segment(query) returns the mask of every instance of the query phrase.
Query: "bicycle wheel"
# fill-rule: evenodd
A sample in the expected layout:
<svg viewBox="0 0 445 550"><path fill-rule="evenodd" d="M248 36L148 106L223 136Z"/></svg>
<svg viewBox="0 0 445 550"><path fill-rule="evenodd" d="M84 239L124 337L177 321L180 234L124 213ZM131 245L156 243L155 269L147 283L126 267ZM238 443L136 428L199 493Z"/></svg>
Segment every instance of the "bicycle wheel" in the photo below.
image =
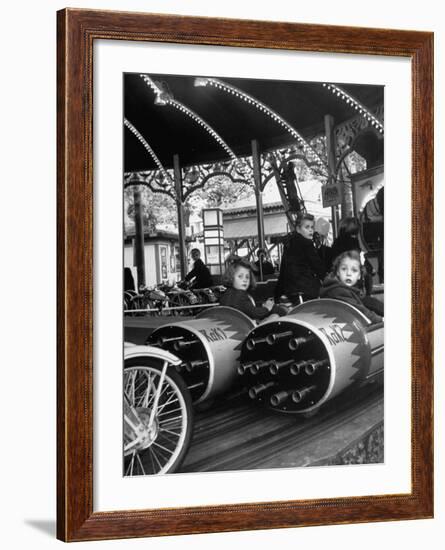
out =
<svg viewBox="0 0 445 550"><path fill-rule="evenodd" d="M171 473L179 467L187 451L190 442L193 426L192 399L184 381L172 367L167 369L163 383L160 388L162 361L148 357L136 357L125 361L124 377L124 476L132 476ZM152 412L158 394L159 394L156 412L152 416Z"/></svg>
<svg viewBox="0 0 445 550"><path fill-rule="evenodd" d="M127 311L126 315L133 315L135 314L129 312L129 310L134 309L135 309L134 304L134 300L135 296L137 296L136 292L129 290L124 292L124 302L123 300L124 311Z"/></svg>

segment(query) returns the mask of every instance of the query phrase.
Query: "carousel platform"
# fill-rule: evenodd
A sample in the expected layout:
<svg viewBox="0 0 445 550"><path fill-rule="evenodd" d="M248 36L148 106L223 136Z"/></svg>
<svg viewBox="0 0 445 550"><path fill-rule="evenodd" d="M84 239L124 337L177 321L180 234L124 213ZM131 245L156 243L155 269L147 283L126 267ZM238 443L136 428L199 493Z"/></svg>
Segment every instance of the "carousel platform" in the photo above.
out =
<svg viewBox="0 0 445 550"><path fill-rule="evenodd" d="M238 390L196 406L194 410L194 430L190 447L179 472L202 472L321 466L338 464L382 463L384 459L384 395L382 383L375 382L351 392L346 392L331 400L312 416L282 413L258 406L248 398L247 394ZM158 316L128 317L124 321L125 340L143 344L152 331L163 324L185 320L185 316L175 318Z"/></svg>
<svg viewBox="0 0 445 550"><path fill-rule="evenodd" d="M297 415L285 414L257 407L244 395L232 395L214 402L207 410L195 410L195 424L192 442L180 472L205 472L319 466L341 464L379 463L384 461L383 432L383 388L381 384L371 384L355 392L330 401L316 414L308 418Z"/></svg>
<svg viewBox="0 0 445 550"><path fill-rule="evenodd" d="M192 318L192 316L181 315L180 317L160 316L153 316L147 315L145 316L136 317L130 316L124 316L124 341L140 345L140 344L144 344L148 336L157 328L163 325Z"/></svg>

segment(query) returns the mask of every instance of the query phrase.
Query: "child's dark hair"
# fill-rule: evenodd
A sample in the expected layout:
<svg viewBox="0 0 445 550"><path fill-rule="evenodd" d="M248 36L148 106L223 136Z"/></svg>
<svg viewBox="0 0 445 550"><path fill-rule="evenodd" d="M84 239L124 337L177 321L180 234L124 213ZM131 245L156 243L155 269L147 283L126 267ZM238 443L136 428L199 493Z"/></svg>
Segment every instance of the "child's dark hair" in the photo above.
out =
<svg viewBox="0 0 445 550"><path fill-rule="evenodd" d="M306 212L298 212L296 219L296 226L299 227L300 227L303 221L306 220L310 221L314 221L315 219L313 215Z"/></svg>
<svg viewBox="0 0 445 550"><path fill-rule="evenodd" d="M346 217L341 220L339 226L339 234L338 232L339 237L348 235L349 236L358 235L359 231L359 223L356 217Z"/></svg>
<svg viewBox="0 0 445 550"><path fill-rule="evenodd" d="M232 288L235 274L237 268L242 267L248 269L250 273L250 282L248 290L254 290L256 286L256 280L250 264L246 259L235 255L231 255L227 260L227 267L222 279L223 286L224 285Z"/></svg>
<svg viewBox="0 0 445 550"><path fill-rule="evenodd" d="M362 280L364 275L364 269L361 263L361 259L360 254L357 250L350 250L342 253L335 258L332 267L331 274L336 276L339 269L340 265L344 259L348 258L354 260L358 262L360 269L360 280Z"/></svg>

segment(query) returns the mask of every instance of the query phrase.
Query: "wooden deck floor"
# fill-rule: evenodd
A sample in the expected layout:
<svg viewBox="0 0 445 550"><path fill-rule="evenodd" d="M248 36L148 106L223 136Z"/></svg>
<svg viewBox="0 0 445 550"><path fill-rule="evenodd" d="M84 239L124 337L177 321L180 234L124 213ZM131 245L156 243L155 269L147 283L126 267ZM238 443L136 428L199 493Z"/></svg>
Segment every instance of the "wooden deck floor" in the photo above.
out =
<svg viewBox="0 0 445 550"><path fill-rule="evenodd" d="M180 472L192 472L299 467L332 463L334 458L345 450L362 441L376 429L383 429L383 386L371 385L351 395L330 402L315 415L310 418L279 413L258 407L247 400L245 396L235 396L219 400L207 411L196 412L194 433L191 445Z"/></svg>

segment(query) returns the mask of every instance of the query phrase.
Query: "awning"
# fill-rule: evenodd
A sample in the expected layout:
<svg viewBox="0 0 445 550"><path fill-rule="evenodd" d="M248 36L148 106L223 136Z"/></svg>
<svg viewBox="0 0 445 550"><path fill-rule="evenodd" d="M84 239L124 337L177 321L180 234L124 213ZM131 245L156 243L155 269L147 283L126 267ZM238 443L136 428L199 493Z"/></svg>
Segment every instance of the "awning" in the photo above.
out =
<svg viewBox="0 0 445 550"><path fill-rule="evenodd" d="M137 73L125 73L124 78L124 115L138 130L147 141L165 168L173 168L173 154L178 154L182 166L229 160L228 154L202 125L172 106L155 104L155 94ZM195 87L195 76L150 74L151 79L170 91L174 99L182 103L207 122L238 156L251 156L251 139L258 139L262 151L292 145L296 141L282 126L261 111L232 94L225 93L213 87ZM355 116L356 112L352 105L341 100L319 82L279 81L255 79L229 78L222 79L270 107L301 133L306 140L324 133L324 117L328 112L338 124ZM135 136L125 129L124 172L151 170L157 168L153 160ZM348 84L339 84L369 109L382 104L384 86Z"/></svg>
<svg viewBox="0 0 445 550"><path fill-rule="evenodd" d="M259 236L258 235L258 229L256 217L244 217L242 218L225 220L223 221L224 233L224 239L241 239ZM265 237L286 235L289 231L288 222L287 218L284 212L280 212L275 214L264 216L264 223Z"/></svg>

